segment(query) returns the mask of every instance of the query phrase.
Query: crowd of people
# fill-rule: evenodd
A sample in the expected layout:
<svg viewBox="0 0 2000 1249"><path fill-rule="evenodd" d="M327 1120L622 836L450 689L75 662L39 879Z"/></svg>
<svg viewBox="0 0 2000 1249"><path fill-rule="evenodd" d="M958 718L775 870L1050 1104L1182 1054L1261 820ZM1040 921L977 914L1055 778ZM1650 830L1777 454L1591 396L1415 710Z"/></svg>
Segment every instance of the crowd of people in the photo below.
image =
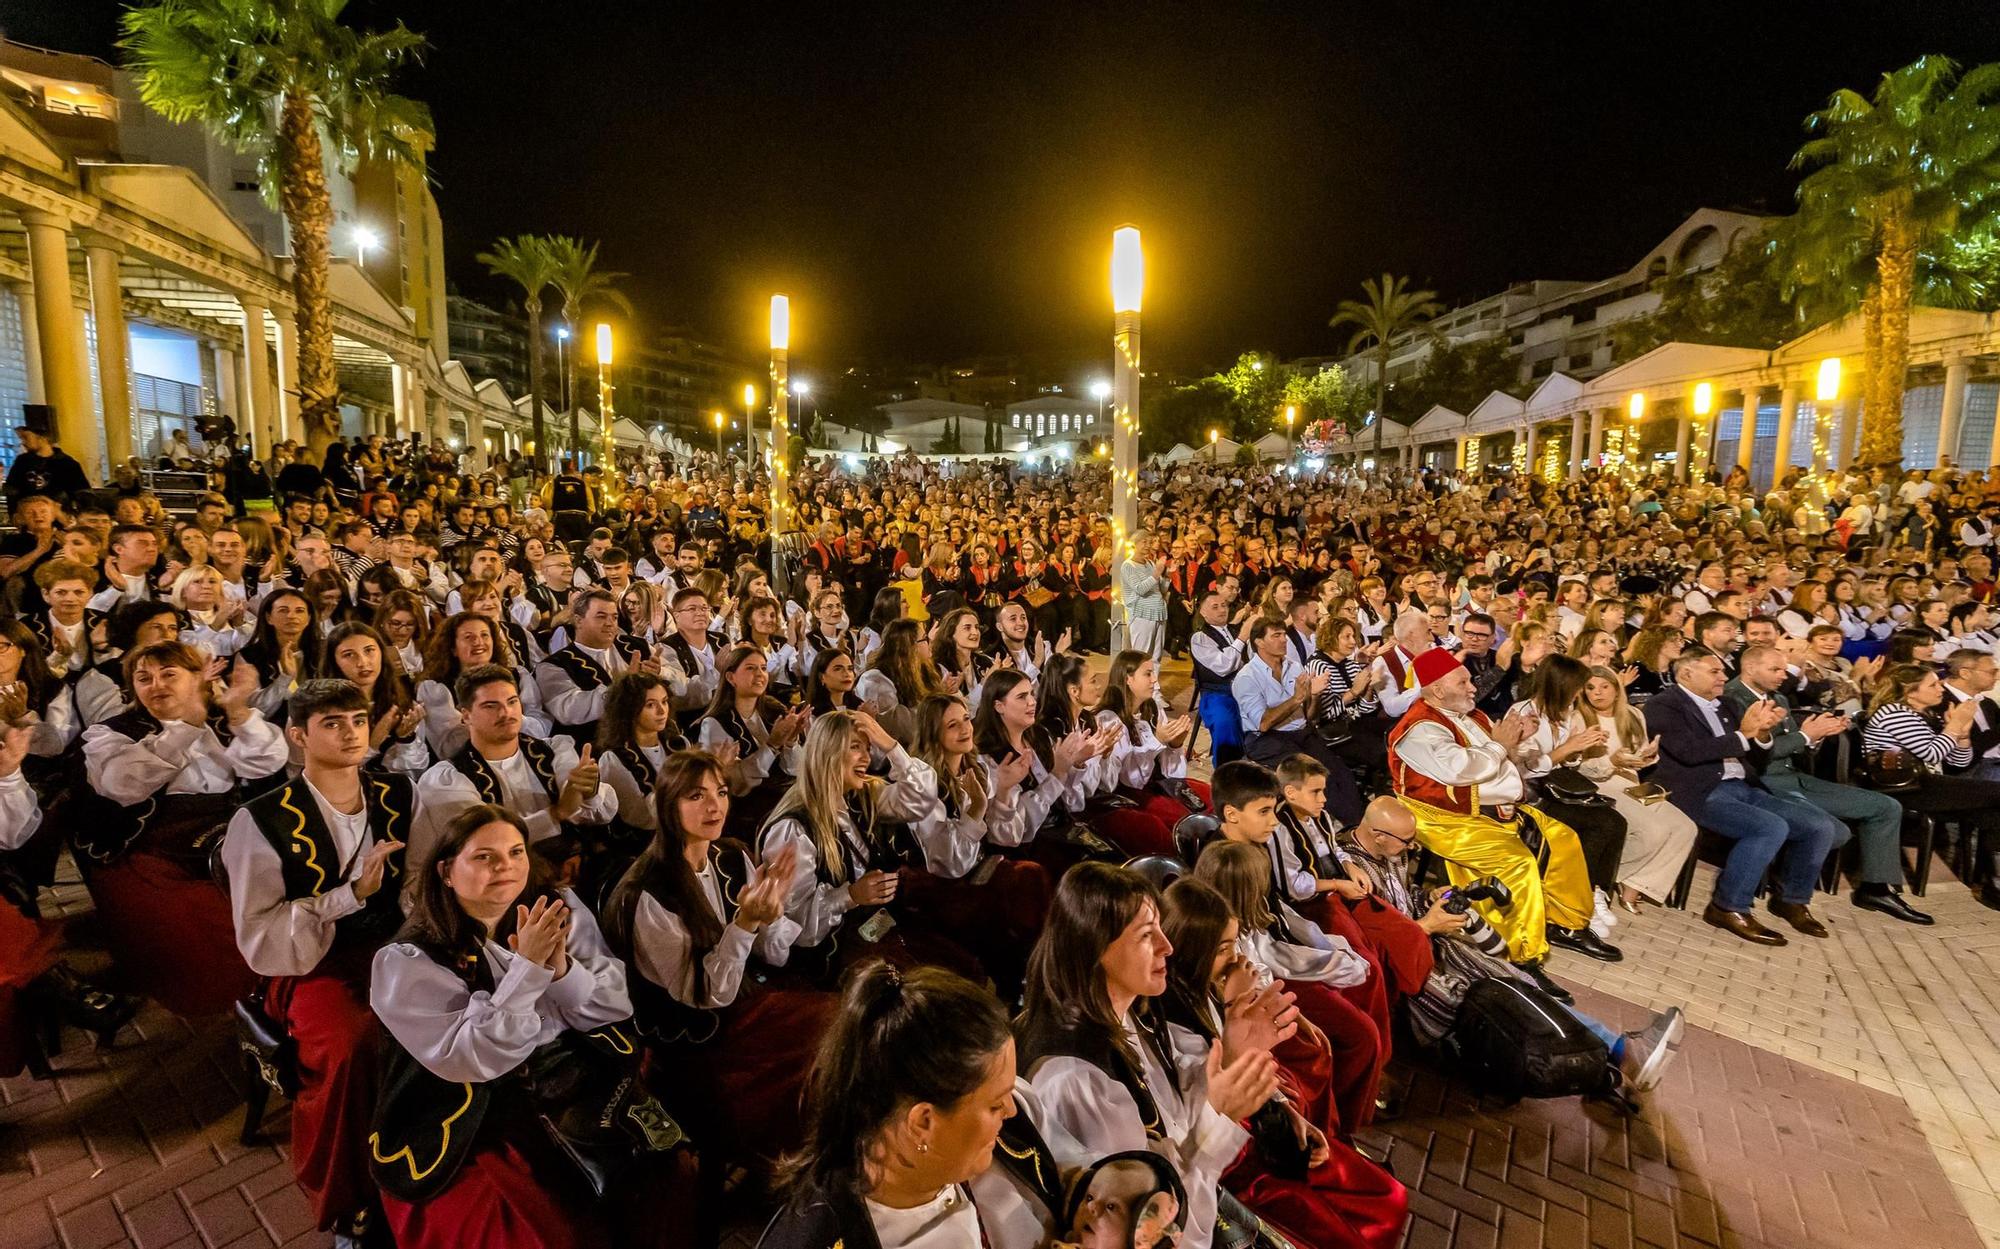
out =
<svg viewBox="0 0 2000 1249"><path fill-rule="evenodd" d="M1721 862L1704 920L1763 947L1829 935L1816 900L1845 877L1852 908L1930 925L1905 891L1904 829L1922 822L1984 904L2000 910L2000 750L1991 557L2000 484L1977 473L1794 475L1760 496L1739 473L1680 485L1594 473L1563 483L1484 474L1149 467L1129 549L1112 549L1102 467L812 460L791 480L797 532L767 532L765 479L712 456L539 476L519 457L482 469L384 439L214 460L211 494L171 515L130 465L96 491L46 437L28 433L6 483L12 529L0 542L0 1072L48 1069L52 1023L114 1040L146 997L189 1019L235 1012L297 1068L290 1161L322 1227L361 1244L572 1246L604 1233L656 1244L709 1244L730 1201L771 1193L770 1246L1393 1246L1403 1233L1406 1192L1354 1134L1397 1106L1383 1070L1399 1041L1470 1072L1497 985L1595 1046L1587 1089L1636 1102L1658 1083L1681 1042L1678 1009L1625 1033L1576 1010L1552 959L1620 960L1615 930L1674 900L1699 854ZM83 975L38 899L66 855L83 875L111 972ZM1162 672L1186 655L1191 687Z"/></svg>

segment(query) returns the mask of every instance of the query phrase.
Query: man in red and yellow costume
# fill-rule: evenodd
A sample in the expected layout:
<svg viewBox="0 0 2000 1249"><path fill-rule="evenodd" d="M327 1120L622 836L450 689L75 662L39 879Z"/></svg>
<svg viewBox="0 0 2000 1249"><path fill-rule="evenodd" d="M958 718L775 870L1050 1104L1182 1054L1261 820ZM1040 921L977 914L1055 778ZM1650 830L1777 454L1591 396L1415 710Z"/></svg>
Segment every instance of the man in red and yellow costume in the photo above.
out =
<svg viewBox="0 0 2000 1249"><path fill-rule="evenodd" d="M1536 727L1532 709L1518 709L1496 723L1475 709L1474 683L1461 662L1448 651L1435 649L1416 654L1413 664L1422 693L1388 734L1388 758L1394 790L1415 815L1419 842L1445 860L1454 887L1495 876L1512 892L1512 904L1504 909L1482 901L1480 914L1507 942L1510 957L1550 988L1540 968L1552 943L1609 962L1623 955L1588 929L1594 899L1578 837L1571 828L1528 805L1529 794L1512 752Z"/></svg>

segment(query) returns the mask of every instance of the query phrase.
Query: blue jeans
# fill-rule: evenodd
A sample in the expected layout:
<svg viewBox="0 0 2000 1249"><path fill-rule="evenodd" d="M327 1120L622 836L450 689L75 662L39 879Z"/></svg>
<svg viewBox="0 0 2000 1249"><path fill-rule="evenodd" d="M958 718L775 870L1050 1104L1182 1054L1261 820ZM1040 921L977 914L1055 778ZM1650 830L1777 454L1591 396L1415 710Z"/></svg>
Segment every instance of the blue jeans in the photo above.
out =
<svg viewBox="0 0 2000 1249"><path fill-rule="evenodd" d="M1779 884L1781 900L1793 904L1809 903L1826 855L1850 836L1845 824L1801 797L1768 792L1740 780L1725 780L1712 791L1696 822L1734 841L1713 895L1714 906L1735 912L1750 912L1757 887L1775 858L1789 846Z"/></svg>
<svg viewBox="0 0 2000 1249"><path fill-rule="evenodd" d="M1568 1009L1575 1019L1594 1035L1604 1042L1612 1052L1614 1060L1618 1057L1623 1035L1597 1019L1582 1012L1574 1007Z"/></svg>

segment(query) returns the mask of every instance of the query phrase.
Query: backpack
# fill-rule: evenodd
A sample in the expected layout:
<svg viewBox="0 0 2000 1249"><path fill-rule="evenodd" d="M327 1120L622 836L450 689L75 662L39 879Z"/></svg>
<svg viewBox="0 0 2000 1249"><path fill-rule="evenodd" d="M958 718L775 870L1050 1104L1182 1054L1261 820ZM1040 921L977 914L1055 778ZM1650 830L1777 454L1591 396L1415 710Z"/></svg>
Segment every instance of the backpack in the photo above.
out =
<svg viewBox="0 0 2000 1249"><path fill-rule="evenodd" d="M1606 1045L1559 1003L1534 986L1507 976L1479 980L1468 989L1444 1045L1459 1059L1471 1080L1482 1090L1508 1099L1603 1095L1614 1091L1615 1074Z"/></svg>

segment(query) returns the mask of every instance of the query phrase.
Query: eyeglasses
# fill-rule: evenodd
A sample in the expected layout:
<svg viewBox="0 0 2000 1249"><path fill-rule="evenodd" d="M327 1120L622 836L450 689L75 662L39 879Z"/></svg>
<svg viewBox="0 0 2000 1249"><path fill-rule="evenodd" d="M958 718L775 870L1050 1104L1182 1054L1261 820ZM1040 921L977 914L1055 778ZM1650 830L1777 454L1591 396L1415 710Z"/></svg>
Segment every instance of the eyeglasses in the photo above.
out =
<svg viewBox="0 0 2000 1249"><path fill-rule="evenodd" d="M1394 842L1405 848L1415 845L1417 840L1416 836L1404 837L1378 825L1366 825L1365 828L1378 836Z"/></svg>

